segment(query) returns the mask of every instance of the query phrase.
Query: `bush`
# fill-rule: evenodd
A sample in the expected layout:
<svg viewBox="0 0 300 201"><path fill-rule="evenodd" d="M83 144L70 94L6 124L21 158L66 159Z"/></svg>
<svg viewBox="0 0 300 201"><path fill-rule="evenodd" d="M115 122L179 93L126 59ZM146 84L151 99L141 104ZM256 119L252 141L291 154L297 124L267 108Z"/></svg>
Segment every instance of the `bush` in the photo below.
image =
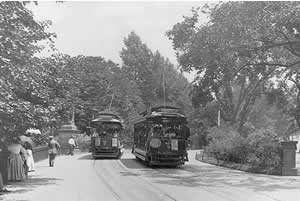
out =
<svg viewBox="0 0 300 201"><path fill-rule="evenodd" d="M278 169L281 165L281 151L279 143L278 143L276 135L273 134L273 132L267 129L259 129L248 136L246 140L249 142L249 152L248 161L253 167L262 168Z"/></svg>
<svg viewBox="0 0 300 201"><path fill-rule="evenodd" d="M279 143L276 141L276 137L271 130L265 129L256 130L248 135L247 137L243 137L237 132L235 128L223 126L224 127L215 127L209 130L209 136L208 134L209 144L206 151L207 151L214 155L217 160L221 160L244 164L250 164L254 168L266 169L268 171L272 171L277 169L281 167L280 147Z"/></svg>
<svg viewBox="0 0 300 201"><path fill-rule="evenodd" d="M46 135L36 134L30 134L32 135L28 135L32 140L35 146L38 146L47 145L48 141L48 137Z"/></svg>
<svg viewBox="0 0 300 201"><path fill-rule="evenodd" d="M79 135L76 139L76 140L78 147L82 152L89 151L91 143L91 139L90 136L84 135Z"/></svg>
<svg viewBox="0 0 300 201"><path fill-rule="evenodd" d="M245 161L246 156L248 152L248 148L245 139L242 137L240 135L233 127L228 127L222 126L224 127L215 127L209 130L208 139L209 140L208 151L214 154L217 160L231 161L233 162L240 163L244 163Z"/></svg>

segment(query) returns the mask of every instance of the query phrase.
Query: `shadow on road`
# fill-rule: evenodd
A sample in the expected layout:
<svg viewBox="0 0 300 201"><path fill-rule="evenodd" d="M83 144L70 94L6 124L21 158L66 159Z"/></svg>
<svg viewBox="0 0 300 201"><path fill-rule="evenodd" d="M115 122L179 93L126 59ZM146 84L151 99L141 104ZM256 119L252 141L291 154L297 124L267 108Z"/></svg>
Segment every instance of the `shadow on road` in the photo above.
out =
<svg viewBox="0 0 300 201"><path fill-rule="evenodd" d="M158 183L178 186L179 185L183 185L189 187L203 187L224 188L224 186L233 187L244 187L248 189L251 189L257 192L271 191L275 191L281 189L299 189L300 183L300 177L290 177L274 176L258 174L253 174L230 169L211 165L205 165L201 166L189 164L178 169L165 168L155 169L152 171L145 171L144 174L148 177L154 179L154 182Z"/></svg>
<svg viewBox="0 0 300 201"><path fill-rule="evenodd" d="M54 178L28 178L27 180L20 182L10 182L7 187L8 189L12 189L10 193L8 194L17 194L26 192L34 190L36 187L40 186L49 185L53 185L57 184L57 181L60 181L64 179ZM1 197L0 199L1 201Z"/></svg>
<svg viewBox="0 0 300 201"><path fill-rule="evenodd" d="M120 161L126 168L131 169L149 169L149 167L148 167L140 161L139 161L136 159L120 159Z"/></svg>
<svg viewBox="0 0 300 201"><path fill-rule="evenodd" d="M89 155L85 155L83 156L78 158L78 160L94 160L94 159L91 154L87 154Z"/></svg>
<svg viewBox="0 0 300 201"><path fill-rule="evenodd" d="M85 155L78 158L78 160L119 160L117 158L113 157L99 157L95 158L90 154L86 155Z"/></svg>

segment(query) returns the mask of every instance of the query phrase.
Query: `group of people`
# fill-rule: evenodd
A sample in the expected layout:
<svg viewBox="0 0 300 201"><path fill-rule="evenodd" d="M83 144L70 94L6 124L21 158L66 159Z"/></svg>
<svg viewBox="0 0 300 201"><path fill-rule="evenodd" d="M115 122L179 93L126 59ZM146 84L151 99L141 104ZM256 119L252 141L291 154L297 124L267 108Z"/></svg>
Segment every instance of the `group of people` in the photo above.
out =
<svg viewBox="0 0 300 201"><path fill-rule="evenodd" d="M0 167L0 193L8 191L3 187L10 181L22 181L26 179L29 174L27 173L35 170L31 144L28 142L22 142L17 136L11 139L9 144L7 145L5 141L4 137L1 137L0 144L0 162L1 160Z"/></svg>
<svg viewBox="0 0 300 201"><path fill-rule="evenodd" d="M0 139L0 193L9 191L5 189L5 185L10 181L11 182L21 181L25 180L28 176L28 172L35 171L35 168L33 156L32 145L28 142L22 142L19 137L15 137L11 139L8 145L3 136ZM57 140L53 136L49 136L48 150L49 158L49 166L54 167L55 158L60 151L60 146ZM70 136L72 137L68 140L69 148L69 154L74 156L74 148L78 146L75 140L74 141L74 136Z"/></svg>

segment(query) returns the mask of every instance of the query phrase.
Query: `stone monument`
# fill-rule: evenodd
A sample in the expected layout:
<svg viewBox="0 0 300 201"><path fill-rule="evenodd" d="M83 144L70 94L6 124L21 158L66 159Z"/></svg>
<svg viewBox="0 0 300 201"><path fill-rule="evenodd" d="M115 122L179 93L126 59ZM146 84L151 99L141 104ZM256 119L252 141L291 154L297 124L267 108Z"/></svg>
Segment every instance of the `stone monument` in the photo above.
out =
<svg viewBox="0 0 300 201"><path fill-rule="evenodd" d="M62 125L60 129L58 129L58 138L61 148L61 154L68 154L69 152L68 140L69 140L71 136L75 136L74 137L75 140L79 135L81 133L77 128L75 124L74 118L74 114L73 112L72 120L70 121L66 124Z"/></svg>
<svg viewBox="0 0 300 201"><path fill-rule="evenodd" d="M296 157L297 141L283 141L285 142L281 142L282 152L282 176L295 176L297 175L296 162Z"/></svg>

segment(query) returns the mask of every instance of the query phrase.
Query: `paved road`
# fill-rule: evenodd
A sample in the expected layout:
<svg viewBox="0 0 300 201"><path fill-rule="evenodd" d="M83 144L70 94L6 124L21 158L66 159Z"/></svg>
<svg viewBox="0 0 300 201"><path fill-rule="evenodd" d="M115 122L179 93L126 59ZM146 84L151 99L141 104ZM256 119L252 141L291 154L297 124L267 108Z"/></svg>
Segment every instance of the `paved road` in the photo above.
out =
<svg viewBox="0 0 300 201"><path fill-rule="evenodd" d="M178 168L149 168L136 161L129 151L126 151L121 160L94 160L87 154L80 154L73 156L64 156L58 157L55 168L51 168L47 166L47 161L43 161L37 164L37 171L35 175L31 175L28 181L8 186L14 192L1 196L0 200L15 201L115 201L213 201L279 201L294 201L300 199L300 177L285 177L251 174L229 169L202 163L193 159L195 152L189 152L191 160L185 166Z"/></svg>

